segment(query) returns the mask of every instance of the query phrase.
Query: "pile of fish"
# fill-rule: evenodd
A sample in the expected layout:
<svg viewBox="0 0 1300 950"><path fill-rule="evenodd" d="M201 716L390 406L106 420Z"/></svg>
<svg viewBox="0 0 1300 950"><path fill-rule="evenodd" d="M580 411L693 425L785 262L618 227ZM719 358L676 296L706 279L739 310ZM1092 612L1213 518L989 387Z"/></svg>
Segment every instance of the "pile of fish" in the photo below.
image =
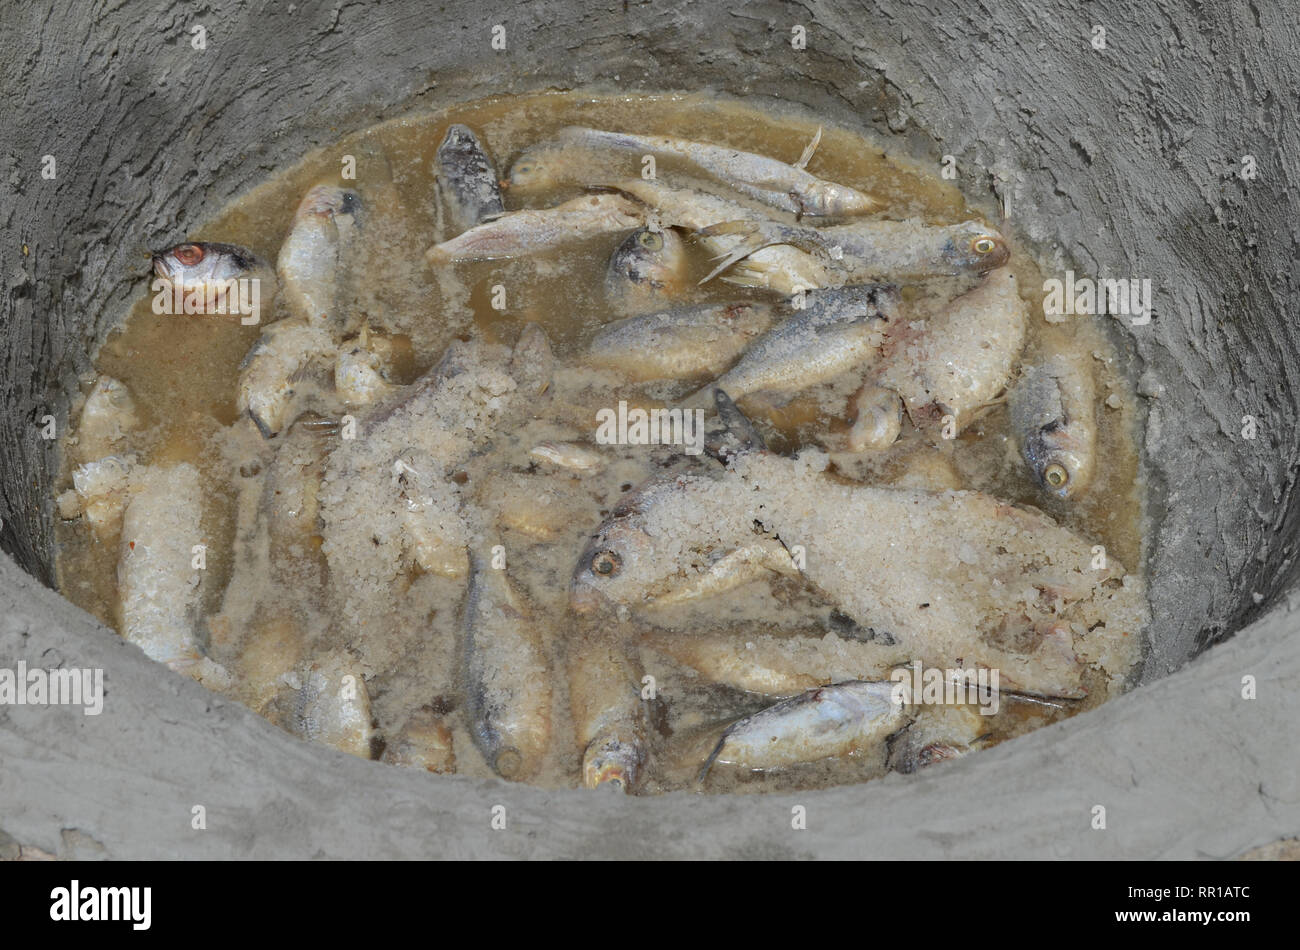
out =
<svg viewBox="0 0 1300 950"><path fill-rule="evenodd" d="M836 451L878 453L910 438L921 448L957 436L999 401L1007 401L1028 478L1062 503L1086 493L1093 472L1098 420L1091 369L1052 352L1022 358L1029 322L1001 233L977 220L943 227L883 218L884 201L807 171L821 132L794 164L731 148L673 138L571 127L517 156L504 182L475 132L452 125L433 163L439 239L424 255L434 274L477 263L554 252L607 235L606 320L564 359L555 354L544 323L528 323L512 347L474 337L454 340L426 374L406 385L394 381L392 336L349 304L358 247L383 224L382 195L326 182L305 193L272 270L232 245L185 243L154 256L158 278L206 287L255 273L276 284L285 316L269 324L242 364L235 394L243 426L253 425L268 448L261 495L233 577L270 577L283 596L259 607L257 634L229 672L206 656L193 546L202 535L203 487L193 464L143 464L131 451L138 413L123 384L103 376L85 401L76 435L74 486L59 507L119 546L119 630L153 658L240 698L296 734L363 756L440 772L456 771L455 716L494 772L520 782L536 777L554 746L553 707L567 697L583 785L637 790L654 768L640 649L649 648L714 682L773 698L767 708L729 723L696 763L702 782L722 766L761 772L846 756L878 756L904 772L978 748L989 729L970 706L932 707L897 700L889 673L917 662L932 668L998 669L1004 694L1064 704L1125 675L1136 659L1140 593L1121 565L1045 514L962 488L950 468L920 465L895 484L851 482L831 472L826 451L805 445L794 455L773 453L739 402L781 400L848 378L847 430ZM552 474L557 493L522 506L495 502L494 488L515 475L492 454L538 419L565 417L562 378L574 367L611 374L623 386L674 386L679 407L708 412L707 455L632 486L576 550L564 617L553 617L508 571L512 532L550 539L571 516L561 503L614 459L586 433L531 446L529 468ZM365 668L352 648L312 653L305 627L373 633L416 575L445 586L460 615L456 703L415 707L404 725L376 735ZM772 581L798 585L868 636L815 638L674 630L672 616ZM916 313L900 287L940 278L960 288L939 307ZM691 299L694 287L717 280L746 290L728 303ZM681 172L668 181L628 175L648 155ZM565 190L572 196L549 207L506 207ZM566 632L557 656L540 632L545 622Z"/></svg>

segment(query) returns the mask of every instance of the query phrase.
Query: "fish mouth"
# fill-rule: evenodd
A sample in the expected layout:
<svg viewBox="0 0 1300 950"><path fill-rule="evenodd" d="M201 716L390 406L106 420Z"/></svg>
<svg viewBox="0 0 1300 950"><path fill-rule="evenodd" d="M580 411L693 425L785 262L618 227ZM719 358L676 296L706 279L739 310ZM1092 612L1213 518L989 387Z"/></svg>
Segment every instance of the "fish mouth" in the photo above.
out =
<svg viewBox="0 0 1300 950"><path fill-rule="evenodd" d="M164 253L156 252L152 256L152 269L154 274L160 278L171 280L170 270L167 264Z"/></svg>

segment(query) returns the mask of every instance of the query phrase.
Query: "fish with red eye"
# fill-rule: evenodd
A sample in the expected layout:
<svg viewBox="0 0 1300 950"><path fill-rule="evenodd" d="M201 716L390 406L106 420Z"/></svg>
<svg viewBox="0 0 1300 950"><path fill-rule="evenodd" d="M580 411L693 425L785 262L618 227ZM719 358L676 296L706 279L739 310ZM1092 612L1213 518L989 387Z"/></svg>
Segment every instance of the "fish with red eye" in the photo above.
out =
<svg viewBox="0 0 1300 950"><path fill-rule="evenodd" d="M259 261L250 251L232 244L212 242L186 242L152 253L152 267L154 274L172 286L183 285L186 290L195 287L201 287L207 296L210 291L225 287L229 281L249 277L259 265Z"/></svg>

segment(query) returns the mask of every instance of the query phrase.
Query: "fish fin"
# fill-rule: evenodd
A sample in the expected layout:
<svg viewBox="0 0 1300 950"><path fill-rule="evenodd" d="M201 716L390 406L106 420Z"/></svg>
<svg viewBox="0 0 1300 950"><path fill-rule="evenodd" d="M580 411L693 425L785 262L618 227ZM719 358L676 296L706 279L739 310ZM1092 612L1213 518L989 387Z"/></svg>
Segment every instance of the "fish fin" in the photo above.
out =
<svg viewBox="0 0 1300 950"><path fill-rule="evenodd" d="M767 246L784 242L775 234L765 233L761 226L753 222L742 220L735 220L714 224L696 232L696 237L711 237L730 234L742 236L742 240L727 252L715 258L718 262L712 271L699 282L702 286L728 268Z"/></svg>
<svg viewBox="0 0 1300 950"><path fill-rule="evenodd" d="M741 412L725 391L718 387L713 387L714 402L724 429L706 434L704 449L706 453L725 465L733 458L741 454L766 450L766 444L751 421Z"/></svg>
<svg viewBox="0 0 1300 950"><path fill-rule="evenodd" d="M794 167L804 171L808 163L813 156L821 141L823 132L823 128L819 125L818 129L809 143L803 151L799 159L794 163Z"/></svg>

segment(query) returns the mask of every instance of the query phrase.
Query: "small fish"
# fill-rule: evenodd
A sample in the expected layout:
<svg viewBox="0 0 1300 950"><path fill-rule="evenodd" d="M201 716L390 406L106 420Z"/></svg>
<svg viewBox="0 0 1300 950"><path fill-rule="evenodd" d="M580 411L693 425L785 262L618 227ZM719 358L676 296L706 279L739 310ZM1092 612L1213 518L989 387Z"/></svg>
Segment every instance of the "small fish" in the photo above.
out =
<svg viewBox="0 0 1300 950"><path fill-rule="evenodd" d="M474 741L491 767L505 779L524 782L538 773L551 739L551 675L539 628L502 569L494 568L486 559L475 553L464 611L463 677L466 693L466 715Z"/></svg>
<svg viewBox="0 0 1300 950"><path fill-rule="evenodd" d="M732 303L687 306L625 319L604 325L589 344L585 361L596 367L616 370L636 381L714 376L726 370L746 348L770 328L775 318L776 308L766 304Z"/></svg>
<svg viewBox="0 0 1300 950"><path fill-rule="evenodd" d="M570 606L577 614L594 614L608 606L644 607L665 598L668 602L682 598L699 584L711 584L716 559L757 541L751 523L741 523L732 516L735 501L716 489L716 481L706 476L680 475L650 479L622 497L588 542L575 565L570 584Z"/></svg>
<svg viewBox="0 0 1300 950"><path fill-rule="evenodd" d="M437 193L446 212L446 227L451 235L459 234L505 213L498 177L490 157L472 130L461 124L452 124L435 154L434 171Z"/></svg>
<svg viewBox="0 0 1300 950"><path fill-rule="evenodd" d="M744 217L734 221L720 221L701 231L702 239L730 238L731 243L727 250L718 254L716 266L704 283L758 251L786 244L810 253L834 276L837 283L859 283L870 280L898 281L934 277L986 273L1005 264L1011 253L1001 233L975 220L949 226L928 226L915 221L865 220L843 225L815 228Z"/></svg>
<svg viewBox="0 0 1300 950"><path fill-rule="evenodd" d="M515 211L479 225L455 237L431 247L426 253L426 260L433 265L446 263L505 259L518 257L607 233L632 230L644 224L644 217L636 204L617 194L583 195L549 209Z"/></svg>
<svg viewBox="0 0 1300 950"><path fill-rule="evenodd" d="M891 339L874 375L875 384L898 393L913 424L921 428L941 427L948 415L957 434L992 404L1006 386L1024 344L1028 323L1028 307L1020 296L1015 276L1008 267L989 272L980 285L955 299L927 319L912 323L898 322L890 331Z"/></svg>
<svg viewBox="0 0 1300 950"><path fill-rule="evenodd" d="M643 672L629 644L615 625L596 618L581 618L568 635L567 676L571 715L578 747L582 754L582 785L589 789L605 788L631 793L640 783L648 757L645 716L641 697Z"/></svg>
<svg viewBox="0 0 1300 950"><path fill-rule="evenodd" d="M830 379L872 361L877 356L889 325L898 318L898 288L888 285L867 285L817 292L810 297L805 308L797 311L750 346L738 363L716 381L685 401L686 407L712 405L714 388L724 389L733 400L758 391L788 392L800 390Z"/></svg>
<svg viewBox="0 0 1300 950"><path fill-rule="evenodd" d="M212 242L186 242L152 254L153 273L174 288L179 286L188 294L196 291L202 295L203 312L221 312L233 310L240 296L234 281L249 278L264 269L262 264L250 251L232 244Z"/></svg>
<svg viewBox="0 0 1300 950"><path fill-rule="evenodd" d="M139 426L139 417L131 393L123 383L106 375L100 375L96 381L83 406L76 432L76 454L81 461L88 463L123 450L126 437Z"/></svg>
<svg viewBox="0 0 1300 950"><path fill-rule="evenodd" d="M576 127L561 130L557 138L562 144L615 149L642 154L655 154L680 157L746 195L789 212L820 216L854 215L875 211L880 207L880 201L850 187L817 178L804 168L821 137L820 127L813 143L794 165L753 153L721 146L663 136L646 136Z"/></svg>
<svg viewBox="0 0 1300 950"><path fill-rule="evenodd" d="M392 765L414 768L422 768L430 772L452 775L456 770L453 733L443 717L432 708L424 707L412 713L397 735L388 741L381 760Z"/></svg>
<svg viewBox="0 0 1300 950"><path fill-rule="evenodd" d="M134 491L124 513L117 574L119 629L124 638L140 647L151 658L181 672L198 663L203 654L197 636L203 572L193 565L193 547L205 541L201 523L204 496L197 468L183 462L170 467L151 467L134 474Z"/></svg>
<svg viewBox="0 0 1300 950"><path fill-rule="evenodd" d="M1075 499L1088 487L1094 471L1097 435L1094 380L1084 358L1073 358L1064 354L1055 354L1023 368L1020 380L1010 392L1009 405L1012 427L1026 464L1039 488L1060 499Z"/></svg>
<svg viewBox="0 0 1300 950"><path fill-rule="evenodd" d="M360 666L349 654L341 650L327 654L317 661L285 675L281 682L296 692L285 725L292 732L309 741L324 744L364 759L371 758L372 719L370 698Z"/></svg>
<svg viewBox="0 0 1300 950"><path fill-rule="evenodd" d="M816 688L740 720L727 729L704 765L701 781L717 763L760 771L841 756L875 747L884 755L885 740L908 722L911 716L910 707L894 699L894 683L890 681L850 682Z"/></svg>
<svg viewBox="0 0 1300 950"><path fill-rule="evenodd" d="M546 462L559 468L581 473L595 473L604 469L608 463L605 455L575 443L565 443L546 441L539 444L530 450L530 456Z"/></svg>
<svg viewBox="0 0 1300 950"><path fill-rule="evenodd" d="M248 414L265 439L273 438L284 428L300 381L314 361L336 356L337 350L333 334L319 324L294 320L283 320L270 325L243 359L237 386L237 406L240 412Z"/></svg>
<svg viewBox="0 0 1300 950"><path fill-rule="evenodd" d="M362 201L357 191L321 183L309 190L296 211L291 228L280 249L276 267L282 289L291 314L314 325L328 324L336 328L344 327L350 315L341 311L340 288L346 279L345 270L362 209Z"/></svg>
<svg viewBox="0 0 1300 950"><path fill-rule="evenodd" d="M663 226L679 227L695 232L694 237L712 254L725 258L743 242L744 238L725 233L712 234L712 226L740 220L763 225L769 221L761 212L698 189L670 187L657 180L627 179L600 187L633 197L655 213ZM832 285L833 281L827 268L820 258L795 247L777 244L740 254L736 264L721 279L734 285L761 288L785 295Z"/></svg>
<svg viewBox="0 0 1300 950"><path fill-rule="evenodd" d="M707 575L711 558L767 538L804 547L799 567L809 585L856 623L891 636L866 644L879 666L920 660L927 666L999 669L1007 690L1072 699L1088 694L1084 679L1091 657L1130 656L1140 621L1140 589L1124 583L1124 568L1113 559L1096 569L1090 541L1036 511L1018 508L982 492L918 490L843 483L824 473L827 457L810 451L793 460L754 448L742 448L729 455L728 469L715 478L687 475L653 480L624 498L590 539L571 577L570 604L577 613L594 614L602 604L643 610Z"/></svg>
<svg viewBox="0 0 1300 950"><path fill-rule="evenodd" d="M680 295L686 286L688 262L684 242L676 230L640 228L627 237L611 256L607 269L605 283L606 301L616 313L629 314L647 312Z"/></svg>

